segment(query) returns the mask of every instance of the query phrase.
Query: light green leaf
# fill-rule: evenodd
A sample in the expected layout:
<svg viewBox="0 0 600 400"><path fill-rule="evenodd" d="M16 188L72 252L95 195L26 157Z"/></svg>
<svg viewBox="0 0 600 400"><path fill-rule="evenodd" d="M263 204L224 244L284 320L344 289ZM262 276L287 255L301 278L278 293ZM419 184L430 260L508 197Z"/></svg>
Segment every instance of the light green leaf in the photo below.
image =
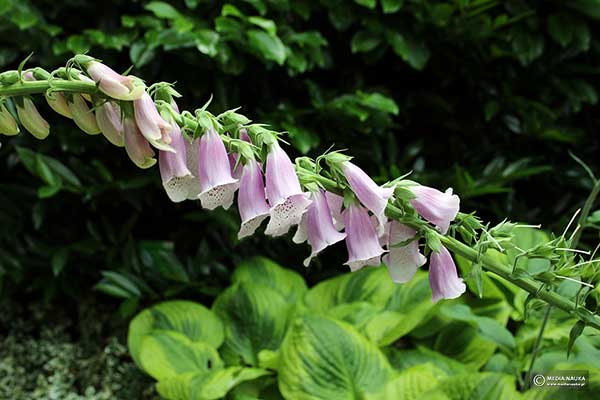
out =
<svg viewBox="0 0 600 400"><path fill-rule="evenodd" d="M356 3L362 6L372 9L374 9L377 3L377 1L375 0L354 0L355 2Z"/></svg>
<svg viewBox="0 0 600 400"><path fill-rule="evenodd" d="M307 292L307 287L305 282L301 275L289 269L284 268L275 262L265 257L253 257L243 262L237 266L232 278L232 282L237 282L256 283L265 285L276 291L290 304L294 303Z"/></svg>
<svg viewBox="0 0 600 400"><path fill-rule="evenodd" d="M457 375L441 380L437 386L433 389L424 393L422 398L431 399L441 399L454 400L471 399L484 400L507 399L516 400L521 398L520 393L516 391L515 386L514 377L507 375L496 373L470 373L463 375Z"/></svg>
<svg viewBox="0 0 600 400"><path fill-rule="evenodd" d="M141 343L139 354L140 365L144 371L157 380L161 380L174 377L185 372L207 372L214 369L218 369L222 367L222 362L216 349L206 342L192 341L186 336L180 333L172 331L153 331L152 333L145 336Z"/></svg>
<svg viewBox="0 0 600 400"><path fill-rule="evenodd" d="M418 70L423 70L431 55L429 50L426 44L420 40L414 38L409 35L404 35L398 32L393 32L388 37L388 42L391 46L394 52L412 67Z"/></svg>
<svg viewBox="0 0 600 400"><path fill-rule="evenodd" d="M394 13L400 10L404 2L404 0L381 0L381 2L382 8L384 13L389 14Z"/></svg>
<svg viewBox="0 0 600 400"><path fill-rule="evenodd" d="M248 22L261 28L268 33L273 36L277 36L277 29L274 21L260 17L255 16L251 16L247 18Z"/></svg>
<svg viewBox="0 0 600 400"><path fill-rule="evenodd" d="M195 32L196 38L195 43L198 50L202 53L213 57L217 55L217 46L219 42L220 37L218 33L208 29L203 29Z"/></svg>
<svg viewBox="0 0 600 400"><path fill-rule="evenodd" d="M444 372L445 375L450 375L461 374L476 370L451 358L447 357L440 353L423 346L417 346L417 349L403 350L399 350L393 347L387 347L384 351L390 363L395 369L402 370L421 365L431 363L438 369Z"/></svg>
<svg viewBox="0 0 600 400"><path fill-rule="evenodd" d="M279 378L279 388L285 398L299 400L319 399L354 400L380 391L391 376L392 371L386 359L376 346L361 335L349 324L322 317L307 315L294 321L280 351Z"/></svg>
<svg viewBox="0 0 600 400"><path fill-rule="evenodd" d="M286 56L286 47L279 38L280 37L270 35L262 30L255 30L253 29L246 32L250 46L261 56L268 60L274 61L281 65L285 62Z"/></svg>
<svg viewBox="0 0 600 400"><path fill-rule="evenodd" d="M294 306L288 303L285 298L272 288L261 283L256 283L241 281L231 286L218 296L213 305L213 310L225 322L225 336L224 351L232 353L239 357L247 364L255 366L259 365L258 354L262 349L277 350L281 344L287 328L289 315Z"/></svg>
<svg viewBox="0 0 600 400"><path fill-rule="evenodd" d="M419 400L424 398L422 394L436 387L440 377L445 377L444 372L435 367L430 363L414 366L405 370L388 382L381 393L369 397L369 400L385 400L389 399L400 400Z"/></svg>
<svg viewBox="0 0 600 400"><path fill-rule="evenodd" d="M356 33L352 38L351 43L351 49L353 53L366 52L370 51L376 48L381 42L381 38L378 34L369 31L361 30Z"/></svg>
<svg viewBox="0 0 600 400"><path fill-rule="evenodd" d="M156 388L159 394L167 400L206 400L221 399L234 387L243 382L253 380L271 373L263 369L236 367L230 367L225 369L208 372L192 372L181 374L171 378L159 381Z"/></svg>
<svg viewBox="0 0 600 400"><path fill-rule="evenodd" d="M130 323L128 335L128 347L133 359L140 366L139 355L143 338L157 329L178 332L186 336L193 342L204 342L215 348L219 347L224 339L223 325L213 312L202 305L188 301L169 301L158 304L139 313Z"/></svg>
<svg viewBox="0 0 600 400"><path fill-rule="evenodd" d="M153 1L147 4L146 4L144 8L154 13L158 18L169 19L176 19L181 17L181 15L174 7L169 4L165 2L159 1Z"/></svg>

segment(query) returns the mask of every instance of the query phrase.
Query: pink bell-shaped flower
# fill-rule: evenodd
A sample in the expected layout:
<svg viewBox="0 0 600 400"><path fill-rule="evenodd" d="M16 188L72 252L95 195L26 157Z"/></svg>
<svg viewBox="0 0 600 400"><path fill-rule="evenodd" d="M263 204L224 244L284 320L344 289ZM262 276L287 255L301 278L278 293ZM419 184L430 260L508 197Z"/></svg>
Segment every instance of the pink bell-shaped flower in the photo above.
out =
<svg viewBox="0 0 600 400"><path fill-rule="evenodd" d="M301 243L307 240L311 247L311 255L303 261L304 266L308 266L313 258L327 247L345 239L347 234L336 231L331 213L325 191L319 190L311 193L311 197L312 203L308 206L307 210L303 215L296 234L293 239L294 242Z"/></svg>
<svg viewBox="0 0 600 400"><path fill-rule="evenodd" d="M125 118L123 122L124 130L124 142L126 151L130 159L140 168L144 169L152 167L156 163L155 154L148 142L141 134L134 120L130 118Z"/></svg>
<svg viewBox="0 0 600 400"><path fill-rule="evenodd" d="M187 167L186 158L186 150L185 139L181 132L180 127L173 121L171 122L172 128L170 134L171 140L171 144L176 153L165 151L159 151L159 168L164 189L172 202L181 202L188 199L190 190L195 184L195 178Z"/></svg>
<svg viewBox="0 0 600 400"><path fill-rule="evenodd" d="M343 197L339 195L330 192L326 192L325 195L327 199L328 205L331 212L334 225L337 231L341 230L344 226L343 216L342 215Z"/></svg>
<svg viewBox="0 0 600 400"><path fill-rule="evenodd" d="M371 221L367 210L357 203L351 203L343 213L346 236L346 242L349 258L345 265L348 265L353 272L358 270L367 265L373 265L378 266L381 262L381 255L386 252L380 245L378 235Z"/></svg>
<svg viewBox="0 0 600 400"><path fill-rule="evenodd" d="M342 169L347 180L352 190L364 206L370 210L374 214L378 221L378 231L380 234L383 232L386 220L385 215L385 210L388 200L394 193L394 188L384 188L377 185L362 169L347 160L342 165Z"/></svg>
<svg viewBox="0 0 600 400"><path fill-rule="evenodd" d="M460 201L459 196L452 194L452 189L448 189L445 193L433 188L425 186L411 186L409 188L416 197L409 202L423 218L437 226L441 233L445 234L449 228L450 222L454 220L459 211Z"/></svg>
<svg viewBox="0 0 600 400"><path fill-rule="evenodd" d="M145 89L143 85L132 77L120 75L109 67L97 61L90 61L86 68L87 72L96 83L101 91L110 97L120 100L130 101L139 99L144 93Z"/></svg>
<svg viewBox="0 0 600 400"><path fill-rule="evenodd" d="M265 219L269 216L269 207L265 198L265 190L263 176L260 166L256 160L252 159L246 162L242 169L241 178L238 196L238 207L242 221L240 230L238 234L239 239L252 235L262 222Z"/></svg>
<svg viewBox="0 0 600 400"><path fill-rule="evenodd" d="M450 254L443 245L438 252L432 251L430 256L429 277L430 286L433 294L432 299L434 303L442 299L450 299L457 298L466 291L466 286L462 279L458 277L456 266Z"/></svg>
<svg viewBox="0 0 600 400"><path fill-rule="evenodd" d="M408 282L415 274L418 268L425 264L427 260L419 251L418 241L414 240L404 246L398 247L397 245L415 237L416 231L392 219L389 225L388 249L389 253L384 256L383 260L393 281L397 283L401 283Z"/></svg>
<svg viewBox="0 0 600 400"><path fill-rule="evenodd" d="M108 101L96 106L96 122L105 138L114 145L120 147L124 147L124 130L121 112L119 105L111 101Z"/></svg>
<svg viewBox="0 0 600 400"><path fill-rule="evenodd" d="M270 150L267 156L266 175L266 189L267 197L270 207L270 219L264 234L275 236L280 236L286 234L289 230L291 226L296 225L300 222L302 215L310 202L306 194L302 192L300 184L293 165L290 159L283 149L275 142L270 146Z"/></svg>
<svg viewBox="0 0 600 400"><path fill-rule="evenodd" d="M220 206L227 210L232 205L235 192L239 186L239 181L231 176L230 164L225 146L219 134L213 129L208 129L200 139L199 155L198 162L198 174L200 181L200 188L201 192L198 196L203 207L207 209L212 210Z"/></svg>
<svg viewBox="0 0 600 400"><path fill-rule="evenodd" d="M171 141L169 134L171 130L171 125L161 117L152 99L148 93L144 92L140 98L134 101L134 107L135 119L139 129L143 136L157 149L165 151L174 151L170 145Z"/></svg>

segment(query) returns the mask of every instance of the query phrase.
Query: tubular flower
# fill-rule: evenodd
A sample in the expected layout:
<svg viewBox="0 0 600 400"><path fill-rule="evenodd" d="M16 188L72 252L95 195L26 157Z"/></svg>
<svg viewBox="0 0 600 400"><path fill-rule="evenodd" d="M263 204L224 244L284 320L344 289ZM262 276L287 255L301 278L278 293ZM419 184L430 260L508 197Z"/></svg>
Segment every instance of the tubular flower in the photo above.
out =
<svg viewBox="0 0 600 400"><path fill-rule="evenodd" d="M269 217L269 207L265 198L265 190L263 177L260 166L256 160L251 159L243 166L238 197L238 207L242 221L240 230L238 234L239 239L252 235L265 218Z"/></svg>
<svg viewBox="0 0 600 400"><path fill-rule="evenodd" d="M109 67L97 61L90 61L87 65L86 71L97 84L100 90L107 95L115 99L128 101L137 100L144 94L145 90L144 86L133 78L131 77L120 75Z"/></svg>
<svg viewBox="0 0 600 400"><path fill-rule="evenodd" d="M194 174L196 178L191 182L188 188L188 200L197 200L200 193L201 192L199 179L197 179L199 162L198 164L199 156L199 151L200 139L193 139L189 140L184 137L184 141L186 158L186 165L189 171L190 171Z"/></svg>
<svg viewBox="0 0 600 400"><path fill-rule="evenodd" d="M12 115L8 110L4 104L0 104L0 134L11 136L17 135L19 132L19 128L17 123L15 119Z"/></svg>
<svg viewBox="0 0 600 400"><path fill-rule="evenodd" d="M48 104L55 112L68 118L73 118L64 94L59 92L48 92L44 95Z"/></svg>
<svg viewBox="0 0 600 400"><path fill-rule="evenodd" d="M123 122L124 130L124 139L125 149L130 159L140 168L144 169L152 167L156 162L155 155L147 140L142 136L134 120L130 118L125 118Z"/></svg>
<svg viewBox="0 0 600 400"><path fill-rule="evenodd" d="M299 243L308 240L311 247L311 255L303 261L304 266L308 266L314 257L328 246L336 243L346 238L346 234L337 231L334 225L331 211L329 207L325 191L319 190L312 193L312 202L308 207L306 212L303 216L297 232L293 239L294 242Z"/></svg>
<svg viewBox="0 0 600 400"><path fill-rule="evenodd" d="M172 147L168 145L172 142L169 134L171 130L171 125L161 117L152 99L148 93L144 92L140 98L134 101L135 120L143 136L157 149L165 151L174 151Z"/></svg>
<svg viewBox="0 0 600 400"><path fill-rule="evenodd" d="M311 203L306 194L302 192L300 184L293 165L285 151L276 142L270 146L270 150L267 156L266 173L266 189L267 197L270 207L270 219L264 234L275 236L280 236L285 234L289 231L290 227L299 223L306 207Z"/></svg>
<svg viewBox="0 0 600 400"><path fill-rule="evenodd" d="M219 134L213 129L209 129L200 139L199 155L198 164L198 174L200 181L200 188L201 192L198 196L204 208L211 210L221 206L225 209L229 208L233 202L234 193L239 186L239 181L231 176L230 166L228 156L223 142Z"/></svg>
<svg viewBox="0 0 600 400"><path fill-rule="evenodd" d="M458 278L456 266L448 250L443 245L438 252L432 252L430 257L429 280L433 295L432 299L434 303L442 299L451 299L459 297L466 290L466 286L461 278Z"/></svg>
<svg viewBox="0 0 600 400"><path fill-rule="evenodd" d="M393 195L394 188L384 188L377 185L362 169L348 161L342 163L342 169L347 180L351 188L363 205L371 211L376 217L378 221L378 231L380 234L383 232L386 220L385 215L385 210L389 198Z"/></svg>
<svg viewBox="0 0 600 400"><path fill-rule="evenodd" d="M70 101L68 103L69 109L75 123L81 130L90 135L100 134L101 131L96 121L96 118L93 111L90 110L83 97L79 94L73 94Z"/></svg>
<svg viewBox="0 0 600 400"><path fill-rule="evenodd" d="M195 178L187 167L186 162L186 155L185 140L178 125L173 120L171 133L172 145L176 152L175 153L163 151L159 151L159 167L163 185L168 196L173 202L180 202L188 199L190 187L193 186Z"/></svg>
<svg viewBox="0 0 600 400"><path fill-rule="evenodd" d="M40 114L31 99L26 97L21 100L16 102L17 114L22 125L36 138L41 140L46 138L49 135L50 127L48 123Z"/></svg>
<svg viewBox="0 0 600 400"><path fill-rule="evenodd" d="M337 230L341 230L344 226L343 218L342 215L343 197L336 194L330 192L326 192L325 195L327 199L328 204L333 220L334 225Z"/></svg>
<svg viewBox="0 0 600 400"><path fill-rule="evenodd" d="M124 145L124 131L121 113L119 105L110 101L108 101L101 104L96 107L96 122L102 133L106 138L110 142L116 146L123 147Z"/></svg>
<svg viewBox="0 0 600 400"><path fill-rule="evenodd" d="M379 265L381 256L386 251L380 246L377 233L372 224L367 210L358 204L352 203L343 213L346 235L346 242L349 258L345 265L348 265L353 272L360 269L366 265Z"/></svg>
<svg viewBox="0 0 600 400"><path fill-rule="evenodd" d="M415 237L416 231L392 219L389 228L389 232L388 247L389 253L384 256L383 260L393 281L397 283L401 283L408 282L415 274L418 268L425 264L427 260L419 251L418 245L418 241L414 240L404 246L398 247L394 247L398 244L411 239Z"/></svg>
<svg viewBox="0 0 600 400"><path fill-rule="evenodd" d="M450 222L454 220L459 210L460 200L458 196L453 194L450 187L445 193L438 190L427 186L411 186L410 189L416 197L409 202L423 218L437 226L441 233L445 234L449 228Z"/></svg>

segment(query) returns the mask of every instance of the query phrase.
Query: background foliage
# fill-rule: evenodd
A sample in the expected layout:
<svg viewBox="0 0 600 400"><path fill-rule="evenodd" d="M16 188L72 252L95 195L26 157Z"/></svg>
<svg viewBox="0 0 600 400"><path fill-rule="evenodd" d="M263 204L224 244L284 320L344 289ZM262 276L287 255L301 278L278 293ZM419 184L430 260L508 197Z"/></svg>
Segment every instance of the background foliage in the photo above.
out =
<svg viewBox="0 0 600 400"><path fill-rule="evenodd" d="M87 52L123 70L134 64L134 73L150 82L161 80L176 82L185 109L197 108L213 94L211 109L217 112L239 106L252 118L289 132L294 154L321 154L330 144L349 149L360 165L382 181L412 170L415 179L432 186L451 187L461 196L463 211L477 210L484 219L497 222L507 217L559 231L583 202L592 182L569 156L568 149L600 171L597 104L600 6L596 1L471 1L361 0L113 1L110 5L79 0L54 1L0 0L0 69L11 69L33 50L31 63L54 68L74 53ZM204 212L195 204L170 204L161 187L157 169L141 172L123 154L98 138L90 138L65 121L46 112L52 126L52 136L42 143L25 134L3 142L0 152L0 293L6 301L28 302L33 298L78 311L82 303L103 304L125 319L142 307L167 298L190 298L207 305L229 285L234 265L252 255L263 254L301 272L310 286L343 271L344 246L326 253L308 271L298 268L308 249L290 245L290 239L267 240L256 236L239 243L235 237L239 222L232 212ZM103 336L122 334L126 320L118 320L103 328ZM599 234L591 229L584 238L583 246L594 246ZM462 361L462 348L449 355ZM476 369L485 365L475 359ZM525 357L529 348L519 349ZM597 213L590 222L600 221Z"/></svg>

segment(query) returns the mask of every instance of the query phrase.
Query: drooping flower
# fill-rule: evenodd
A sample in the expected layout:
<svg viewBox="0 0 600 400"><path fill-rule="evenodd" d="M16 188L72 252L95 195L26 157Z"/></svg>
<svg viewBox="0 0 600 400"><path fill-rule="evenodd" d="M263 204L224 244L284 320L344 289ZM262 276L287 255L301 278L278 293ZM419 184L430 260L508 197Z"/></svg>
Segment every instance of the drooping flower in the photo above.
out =
<svg viewBox="0 0 600 400"><path fill-rule="evenodd" d="M163 186L169 198L174 202L180 202L189 198L190 187L194 185L195 178L187 167L186 162L186 153L185 140L178 125L172 120L172 129L170 134L172 140L171 144L176 152L159 151L159 167L162 180Z"/></svg>
<svg viewBox="0 0 600 400"><path fill-rule="evenodd" d="M108 101L101 104L96 107L96 122L102 133L106 138L110 142L116 146L123 147L124 145L124 131L121 112L119 105L111 101Z"/></svg>
<svg viewBox="0 0 600 400"><path fill-rule="evenodd" d="M90 135L100 134L101 131L96 121L96 118L94 113L88 106L84 98L79 94L73 94L68 102L69 109L73 119L76 124L81 130Z"/></svg>
<svg viewBox="0 0 600 400"><path fill-rule="evenodd" d="M346 234L337 231L334 225L331 211L329 207L325 191L319 190L311 193L311 198L312 202L308 207L306 213L303 215L296 234L293 239L295 243L302 243L307 239L311 247L311 255L303 261L304 266L308 266L314 257L328 246L336 243L346 238Z"/></svg>
<svg viewBox="0 0 600 400"><path fill-rule="evenodd" d="M231 176L230 164L225 146L219 134L213 129L208 129L200 139L198 176L200 180L200 188L201 192L198 196L204 208L211 210L221 206L225 209L229 208L233 202L234 193L239 186L239 181Z"/></svg>
<svg viewBox="0 0 600 400"><path fill-rule="evenodd" d="M327 199L328 205L332 215L334 225L337 230L341 230L344 226L343 218L342 215L343 197L339 195L330 192L326 192L325 195Z"/></svg>
<svg viewBox="0 0 600 400"><path fill-rule="evenodd" d="M197 200L200 193L200 182L198 178L199 159L199 155L200 139L198 138L189 140L184 137L184 141L186 158L186 165L188 169L195 177L188 188L188 200Z"/></svg>
<svg viewBox="0 0 600 400"><path fill-rule="evenodd" d="M360 269L366 265L380 265L381 261L381 255L386 252L380 245L377 232L372 224L367 210L357 203L351 203L343 213L346 236L346 242L349 258L345 265L348 265L353 272Z"/></svg>
<svg viewBox="0 0 600 400"><path fill-rule="evenodd" d="M393 281L397 283L401 283L408 282L415 274L418 268L425 264L427 260L419 251L418 241L414 240L404 246L398 247L397 245L415 237L416 231L392 219L389 225L388 249L389 253L384 256L383 260Z"/></svg>
<svg viewBox="0 0 600 400"><path fill-rule="evenodd" d="M241 178L238 196L238 207L242 221L240 230L238 234L239 239L252 235L265 218L269 217L269 207L265 198L265 190L263 177L260 166L256 160L252 159L246 162L242 169Z"/></svg>
<svg viewBox="0 0 600 400"><path fill-rule="evenodd" d="M132 77L120 75L109 67L97 61L90 61L87 65L86 69L88 73L97 84L100 90L107 95L115 99L128 101L137 100L144 94L145 90L143 85Z"/></svg>
<svg viewBox="0 0 600 400"><path fill-rule="evenodd" d="M17 123L15 119L9 111L4 104L0 104L0 134L11 136L17 135L19 132L19 128Z"/></svg>
<svg viewBox="0 0 600 400"><path fill-rule="evenodd" d="M446 233L449 228L450 222L454 220L459 211L460 201L459 197L453 194L451 188L444 192L438 190L427 186L411 186L409 188L416 197L409 202L423 218L437 226L441 233Z"/></svg>
<svg viewBox="0 0 600 400"><path fill-rule="evenodd" d="M351 188L363 205L369 209L376 217L378 221L378 232L382 234L385 224L385 210L388 200L394 194L394 189L381 187L376 184L363 170L349 161L345 161L342 165L342 169L347 180Z"/></svg>
<svg viewBox="0 0 600 400"><path fill-rule="evenodd" d="M155 154L147 141L140 132L135 122L132 118L125 118L123 122L124 130L124 142L126 151L130 159L140 168L144 169L152 167L156 163Z"/></svg>
<svg viewBox="0 0 600 400"><path fill-rule="evenodd" d="M466 286L461 278L458 277L456 266L450 254L443 245L438 252L433 251L430 256L429 280L433 295L432 299L434 303L442 299L450 299L457 298L466 291Z"/></svg>
<svg viewBox="0 0 600 400"><path fill-rule="evenodd" d="M46 138L49 135L50 127L48 123L39 113L32 100L28 97L24 97L21 101L16 101L17 114L21 123L26 129L29 132L36 138L41 140Z"/></svg>
<svg viewBox="0 0 600 400"><path fill-rule="evenodd" d="M171 125L161 117L152 99L148 93L144 92L142 96L134 101L134 107L135 119L140 131L147 140L157 149L165 151L174 151L170 145L171 141L169 134L171 130Z"/></svg>
<svg viewBox="0 0 600 400"><path fill-rule="evenodd" d="M55 92L48 92L44 95L48 104L53 110L59 114L72 119L72 115L68 105L65 97L63 93L58 92L54 91Z"/></svg>
<svg viewBox="0 0 600 400"><path fill-rule="evenodd" d="M270 146L270 150L267 156L266 175L266 189L267 197L270 207L270 219L264 234L275 236L280 236L285 234L289 231L290 227L299 223L306 207L311 203L306 194L302 192L300 184L293 165L285 151L275 142Z"/></svg>

